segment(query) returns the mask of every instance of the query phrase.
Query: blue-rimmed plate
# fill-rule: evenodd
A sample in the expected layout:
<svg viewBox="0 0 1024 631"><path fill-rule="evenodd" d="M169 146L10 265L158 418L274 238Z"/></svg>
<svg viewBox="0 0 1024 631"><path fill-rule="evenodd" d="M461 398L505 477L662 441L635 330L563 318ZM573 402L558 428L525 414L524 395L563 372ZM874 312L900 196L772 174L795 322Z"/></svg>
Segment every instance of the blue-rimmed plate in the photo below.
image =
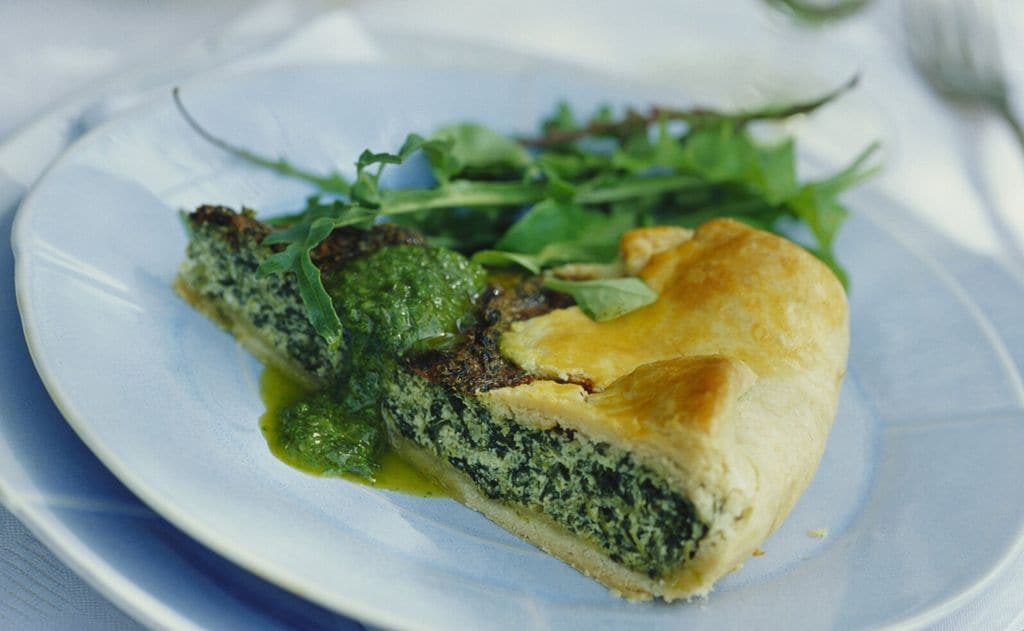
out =
<svg viewBox="0 0 1024 631"><path fill-rule="evenodd" d="M1024 462L1016 455L1024 441L1024 392L1015 359L1024 356L1024 332L1010 316L1021 303L1021 285L988 262L947 247L883 198L862 194L840 242L840 255L853 274L851 367L828 450L813 484L782 528L764 546L766 553L726 579L706 603L635 605L610 597L603 588L453 502L410 497L300 474L270 456L259 430L258 365L221 331L187 307L169 288L186 242L175 211L209 201L276 211L295 207L309 190L238 163L193 136L167 100L99 129L62 157L27 200L15 228L18 299L32 356L54 401L85 442L137 496L190 535L241 565L307 598L366 621L411 628L450 626L640 626L858 627L935 619L983 587L1020 544L1024 514L1019 488ZM640 103L678 96L558 75L504 75L378 67L325 66L284 69L188 86L186 96L197 118L238 144L320 169L341 168L364 148L394 149L407 133L470 118L507 131L527 131L563 97L586 109L601 101ZM993 291L971 295L973 283L988 283ZM829 532L823 540L807 534L820 528Z"/></svg>

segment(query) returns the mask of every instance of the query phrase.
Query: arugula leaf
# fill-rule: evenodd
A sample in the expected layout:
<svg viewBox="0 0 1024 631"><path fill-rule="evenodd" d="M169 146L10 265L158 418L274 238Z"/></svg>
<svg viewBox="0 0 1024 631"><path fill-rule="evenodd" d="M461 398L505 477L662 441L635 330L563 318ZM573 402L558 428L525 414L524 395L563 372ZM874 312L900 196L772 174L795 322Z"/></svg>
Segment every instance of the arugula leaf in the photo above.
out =
<svg viewBox="0 0 1024 631"><path fill-rule="evenodd" d="M532 163L533 159L529 152L516 141L480 125L471 123L466 123L440 128L433 134L432 140L447 143L448 152L444 162L438 161L435 171L435 178L439 172L445 177L438 177L442 182L456 175L468 175L498 177L519 175Z"/></svg>
<svg viewBox="0 0 1024 631"><path fill-rule="evenodd" d="M427 141L417 134L409 134L397 154L382 152L376 153L369 150L364 150L356 162L357 175L356 180L351 187L350 194L353 201L372 208L378 208L381 204L382 195L378 187L379 181L386 165L400 165L413 153L430 145L431 150L441 150L442 143L435 141ZM375 172L371 172L368 168L375 165L379 166Z"/></svg>
<svg viewBox="0 0 1024 631"><path fill-rule="evenodd" d="M548 152L540 154L534 160L538 172L549 176L553 175L567 182L578 182L605 172L614 165L612 156L599 153L571 151L564 152Z"/></svg>
<svg viewBox="0 0 1024 631"><path fill-rule="evenodd" d="M341 345L343 330L332 301L325 288L319 271L311 260L311 251L336 228L351 225L367 225L374 216L374 212L358 207L346 207L339 203L323 205L311 200L308 215L302 220L284 229L269 234L263 241L266 245L287 244L284 249L271 255L261 263L257 271L261 275L292 273L295 277L301 298L309 319L314 328L325 340L330 348L335 349Z"/></svg>
<svg viewBox="0 0 1024 631"><path fill-rule="evenodd" d="M545 133L556 132L566 132L578 129L575 117L569 104L565 100L558 103L554 113L548 118L542 121L542 128Z"/></svg>
<svg viewBox="0 0 1024 631"><path fill-rule="evenodd" d="M331 348L338 348L342 342L343 328L333 303L325 288L320 272L312 261L311 252L320 243L325 240L334 229L346 226L370 227L378 215L382 197L377 185L386 165L401 164L412 154L430 143L435 147L441 143L426 140L415 134L410 134L396 154L365 150L356 161L357 177L349 191L354 204L349 206L339 201L324 205L316 197L308 199L305 211L290 218L291 223L281 230L269 234L264 240L266 245L285 244L284 249L269 256L258 268L259 274L290 273L294 275L309 321Z"/></svg>
<svg viewBox="0 0 1024 631"><path fill-rule="evenodd" d="M311 250L329 235L334 226L329 218L320 218L310 222L296 225L282 232L273 233L264 240L269 244L289 242L285 249L268 257L258 268L258 274L268 274L290 272L295 275L300 295L311 323L332 349L339 347L342 339L342 327L330 297L325 290L319 271L313 264L309 255Z"/></svg>
<svg viewBox="0 0 1024 631"><path fill-rule="evenodd" d="M726 122L741 127L755 121L768 120L781 120L803 114L808 114L829 103L855 87L859 81L859 75L855 75L840 86L816 98L783 105L771 105L752 110L736 112L723 112L709 108L699 107L688 109L680 109L652 106L645 115L630 109L620 120L603 114L596 116L583 126L576 125L570 111L562 104L554 117L547 119L543 127L544 136L537 138L525 138L520 140L525 144L536 147L562 147L577 140L598 136L625 138L635 137L639 130L646 130L647 126L658 121L682 121L694 128Z"/></svg>
<svg viewBox="0 0 1024 631"><path fill-rule="evenodd" d="M534 206L514 224L508 230L495 244L495 250L488 250L489 254L478 262L486 265L519 264L535 273L541 268L556 264L571 262L607 262L615 258L621 234L637 225L635 216L627 212L610 213L587 209L579 205L548 199ZM522 255L534 255L526 260Z"/></svg>
<svg viewBox="0 0 1024 631"><path fill-rule="evenodd" d="M756 151L748 135L731 123L723 123L700 128L694 131L686 137L683 156L685 168L699 174L705 179L712 182L744 181L756 163Z"/></svg>
<svg viewBox="0 0 1024 631"><path fill-rule="evenodd" d="M499 250L480 250L473 255L472 260L479 264L490 267L506 267L518 265L534 273L538 273L543 269L555 265L569 263L605 263L614 258L614 251L610 252L607 244L590 243L568 240L547 244L539 253L531 254Z"/></svg>
<svg viewBox="0 0 1024 631"><path fill-rule="evenodd" d="M872 143L867 147L844 169L830 177L818 181L812 184L835 195L876 174L880 171L880 166L866 167L868 162L880 148L881 144L877 141Z"/></svg>
<svg viewBox="0 0 1024 631"><path fill-rule="evenodd" d="M198 135L211 144L247 162L275 172L283 176L289 177L306 181L314 185L321 191L345 195L349 193L350 184L341 174L336 171L323 175L312 173L296 167L284 158L272 159L231 144L211 134L194 119L184 106L181 100L179 87L173 87L172 96L179 113L185 121Z"/></svg>
<svg viewBox="0 0 1024 631"><path fill-rule="evenodd" d="M533 254L537 253L548 243L570 239L579 234L580 227L591 219L596 213L576 204L547 199L535 205L505 232L495 244L496 249Z"/></svg>
<svg viewBox="0 0 1024 631"><path fill-rule="evenodd" d="M769 203L778 204L796 194L799 187L796 174L796 158L794 141L790 138L778 144L766 147L760 146L756 147L756 167L751 176L752 183L755 189L761 192Z"/></svg>
<svg viewBox="0 0 1024 631"><path fill-rule="evenodd" d="M544 124L543 138L520 142L473 123L440 128L428 139L411 133L396 153L364 151L355 162L356 174L351 183L336 173L321 176L298 169L283 159L271 160L212 136L187 113L176 90L173 98L187 123L206 140L240 158L286 176L299 178L341 198L329 203L312 198L303 212L269 220L281 229L267 237L268 245L284 246L260 267L262 273L291 273L296 278L311 322L333 347L341 343L341 326L311 257L312 250L338 226L355 225L365 228L382 218L417 228L434 244L459 250L488 266L517 265L537 274L550 266L573 262L609 262L615 258L622 233L631 228L665 223L691 227L717 217L731 217L762 229L779 231L778 219L789 216L808 226L816 241L808 248L846 279L832 252L835 235L848 211L837 199L845 189L877 171L866 164L878 145L872 145L844 170L820 181L799 183L792 139L768 146L755 140L746 128L753 120L776 120L813 111L854 86L856 77L836 90L809 101L730 114L703 108L684 110L653 107L646 114L630 109L617 118L607 106L581 124L564 102ZM626 278L576 286L580 304L605 317L616 300L639 304L644 293ZM437 182L433 187L387 191L379 185L386 166L402 164L417 151L423 154Z"/></svg>
<svg viewBox="0 0 1024 631"><path fill-rule="evenodd" d="M546 196L556 201L563 202L571 202L576 196L577 190L575 185L561 176L558 172L548 168L547 164L539 161L540 169L546 179L546 184L544 190Z"/></svg>
<svg viewBox="0 0 1024 631"><path fill-rule="evenodd" d="M686 158L682 142L670 133L667 121L661 120L657 122L657 135L653 143L646 133L638 133L622 144L612 155L612 164L616 167L631 173L642 173L658 169L665 170L678 170L685 162Z"/></svg>
<svg viewBox="0 0 1024 631"><path fill-rule="evenodd" d="M411 213L389 216L392 222L414 229L425 235L431 245L455 250L468 255L482 248L492 247L515 220L515 216L505 208L496 207L492 208L456 208L424 209Z"/></svg>
<svg viewBox="0 0 1024 631"><path fill-rule="evenodd" d="M616 318L652 303L657 299L657 294L640 279L635 277L574 281L570 281L549 277L542 282L544 287L571 295L585 315L597 321L604 321Z"/></svg>
<svg viewBox="0 0 1024 631"><path fill-rule="evenodd" d="M866 167L867 162L879 147L879 143L872 143L847 167L833 176L803 185L796 196L787 202L792 213L807 224L817 240L818 247L813 251L835 270L839 269L832 254L832 245L839 227L848 214L846 208L839 203L837 197L844 190L860 181L878 172L880 166Z"/></svg>
<svg viewBox="0 0 1024 631"><path fill-rule="evenodd" d="M615 259L618 252L618 243L623 231L616 232L614 238L603 241L584 238L548 243L537 255L543 267L573 262L584 263L608 263Z"/></svg>
<svg viewBox="0 0 1024 631"><path fill-rule="evenodd" d="M357 212L344 203L338 200L323 201L319 196L315 195L306 199L306 205L303 210L297 213L280 215L263 220L269 225L286 228L304 221L308 222L321 217L337 218L346 212L348 217L353 219L357 218ZM350 224L365 228L371 226L377 213L363 210L361 222Z"/></svg>
<svg viewBox="0 0 1024 631"><path fill-rule="evenodd" d="M540 273L543 263L539 256L508 251L492 250L480 250L473 254L471 260L478 264L490 267L499 267L520 266L535 274Z"/></svg>

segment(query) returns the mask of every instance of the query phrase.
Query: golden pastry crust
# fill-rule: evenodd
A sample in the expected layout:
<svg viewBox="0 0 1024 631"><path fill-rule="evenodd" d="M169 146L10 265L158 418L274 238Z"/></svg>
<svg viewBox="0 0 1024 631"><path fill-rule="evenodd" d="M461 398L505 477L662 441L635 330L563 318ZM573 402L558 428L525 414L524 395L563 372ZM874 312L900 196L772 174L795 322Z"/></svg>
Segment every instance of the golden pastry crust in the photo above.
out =
<svg viewBox="0 0 1024 631"><path fill-rule="evenodd" d="M630 591L643 591L669 599L707 593L718 578L740 566L784 519L809 482L820 459L834 417L848 350L848 311L845 293L835 276L814 257L795 244L729 219L707 223L682 242L645 253L647 261L638 273L660 296L653 304L614 320L595 323L574 307L515 324L502 340L502 352L525 369L557 380L587 380L595 385L592 394L577 385L544 381L479 394L483 401L500 412L540 427L559 425L625 449L662 474L693 503L710 529L696 557L675 574L653 585L630 584ZM616 584L630 583L625 569Z"/></svg>
<svg viewBox="0 0 1024 631"><path fill-rule="evenodd" d="M818 368L820 358L842 356L842 365L833 369L841 374L845 363L847 305L844 291L836 278L823 264L800 247L780 237L725 219L705 223L689 241L653 255L638 274L660 295L653 304L610 321L594 322L577 308L563 309L514 325L502 341L502 353L529 371L559 380L590 378L599 389L643 364L682 356L723 355L745 362L759 377Z"/></svg>
<svg viewBox="0 0 1024 631"><path fill-rule="evenodd" d="M670 226L656 226L631 230L623 234L620 241L620 257L624 270L631 275L637 275L647 264L654 255L672 248L692 238L693 231L685 228Z"/></svg>

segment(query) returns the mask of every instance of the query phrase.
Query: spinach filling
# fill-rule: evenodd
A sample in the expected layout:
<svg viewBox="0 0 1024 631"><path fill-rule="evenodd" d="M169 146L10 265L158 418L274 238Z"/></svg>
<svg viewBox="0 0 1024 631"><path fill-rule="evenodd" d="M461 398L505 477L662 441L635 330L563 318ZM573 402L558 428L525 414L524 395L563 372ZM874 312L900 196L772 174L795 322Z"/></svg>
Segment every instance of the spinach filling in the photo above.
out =
<svg viewBox="0 0 1024 631"><path fill-rule="evenodd" d="M387 385L381 405L385 421L396 431L464 473L491 499L516 503L539 511L575 534L594 544L619 563L654 578L667 574L695 555L706 530L690 501L668 490L659 475L636 462L631 455L609 444L591 441L559 426L549 430L528 429L510 419L494 418L478 401L437 385L406 371L397 371Z"/></svg>
<svg viewBox="0 0 1024 631"><path fill-rule="evenodd" d="M186 259L179 270L179 276L190 292L203 299L202 304L217 309L217 313L208 314L223 325L238 321L243 322L257 334L264 343L325 383L341 371L345 364L345 353L331 351L322 337L311 327L294 278L289 275L265 275L257 273L258 266L272 251L261 242L267 231L263 226L245 214L235 214L217 207L202 207L185 221L190 235Z"/></svg>

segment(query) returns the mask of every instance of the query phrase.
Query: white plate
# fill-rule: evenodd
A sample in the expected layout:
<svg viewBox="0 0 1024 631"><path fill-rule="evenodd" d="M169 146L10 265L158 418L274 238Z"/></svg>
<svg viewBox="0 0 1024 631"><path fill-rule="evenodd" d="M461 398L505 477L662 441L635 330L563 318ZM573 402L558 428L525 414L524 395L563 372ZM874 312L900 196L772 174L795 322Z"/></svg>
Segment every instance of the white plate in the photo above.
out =
<svg viewBox="0 0 1024 631"><path fill-rule="evenodd" d="M31 365L15 303L13 256L0 248L0 393L0 499L55 555L135 619L154 629L229 629L360 628L356 624L263 581L197 543L137 500L92 454L61 417ZM22 576L26 586L53 606L33 619L85 629L106 628L120 620L100 607L100 600L78 584L62 580L62 570L30 550L20 550L22 563L11 566L30 569L34 574ZM9 240L14 208L0 208L0 243ZM0 612L4 629L22 624L14 612ZM47 591L46 585L72 589L63 594ZM21 604L35 617L31 604Z"/></svg>
<svg viewBox="0 0 1024 631"><path fill-rule="evenodd" d="M18 299L30 348L46 386L69 422L101 460L145 502L196 539L238 563L303 596L366 621L411 628L556 626L677 628L682 625L845 628L934 620L983 587L1020 544L1024 515L1019 489L1024 463L1017 454L1024 441L1024 389L1013 358L1024 356L1024 334L1016 320L985 317L1019 305L1020 286L990 265L977 274L999 292L980 308L944 265L975 265L971 256L954 250L935 259L938 241L885 200L866 195L841 236L840 257L852 271L852 351L838 419L820 471L792 515L743 570L725 579L706 603L633 605L610 597L603 588L453 502L409 497L298 473L270 456L259 430L258 365L228 337L174 296L169 287L186 242L175 210L211 201L277 211L295 207L309 190L238 163L193 136L167 101L102 127L66 154L25 202L15 229ZM197 117L229 140L318 169L343 167L364 148L394 149L409 130L425 131L444 123L471 118L510 131L528 131L563 96L586 109L603 100L634 103L667 96L561 76L487 75L466 72L335 66L283 69L188 87L186 98ZM827 528L825 539L810 538L807 530Z"/></svg>

